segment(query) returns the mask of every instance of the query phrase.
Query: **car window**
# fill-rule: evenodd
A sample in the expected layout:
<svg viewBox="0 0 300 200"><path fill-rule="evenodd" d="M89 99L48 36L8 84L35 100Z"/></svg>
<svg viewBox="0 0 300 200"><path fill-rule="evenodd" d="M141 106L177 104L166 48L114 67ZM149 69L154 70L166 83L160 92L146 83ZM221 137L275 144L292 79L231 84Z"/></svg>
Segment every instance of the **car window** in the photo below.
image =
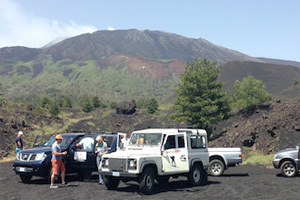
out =
<svg viewBox="0 0 300 200"><path fill-rule="evenodd" d="M63 139L60 145L62 147L60 148L64 148L68 147L69 144L74 140L75 136L70 135L66 134L67 135L62 135ZM43 144L43 147L52 147L53 144L56 140L54 136L51 136L50 139Z"/></svg>
<svg viewBox="0 0 300 200"><path fill-rule="evenodd" d="M184 148L185 147L184 136L178 136L178 148Z"/></svg>
<svg viewBox="0 0 300 200"><path fill-rule="evenodd" d="M206 148L206 142L205 137L196 135L192 135L194 136L191 136L190 140L191 148L193 149Z"/></svg>
<svg viewBox="0 0 300 200"><path fill-rule="evenodd" d="M111 148L113 144L114 136L102 136L103 140L106 142L108 148Z"/></svg>
<svg viewBox="0 0 300 200"><path fill-rule="evenodd" d="M175 135L169 135L165 144L164 147L166 149L176 148Z"/></svg>

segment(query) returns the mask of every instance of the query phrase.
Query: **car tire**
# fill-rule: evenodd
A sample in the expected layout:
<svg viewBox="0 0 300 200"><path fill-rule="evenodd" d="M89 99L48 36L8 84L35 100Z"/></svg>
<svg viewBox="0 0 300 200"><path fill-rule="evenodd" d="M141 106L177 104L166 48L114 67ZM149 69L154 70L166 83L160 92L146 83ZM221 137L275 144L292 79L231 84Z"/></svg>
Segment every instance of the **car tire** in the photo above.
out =
<svg viewBox="0 0 300 200"><path fill-rule="evenodd" d="M154 172L152 168L148 167L146 169L145 168L139 178L139 190L144 194L151 194L153 192L155 184L154 181Z"/></svg>
<svg viewBox="0 0 300 200"><path fill-rule="evenodd" d="M30 183L32 176L33 175L24 174L20 174L20 178L23 183Z"/></svg>
<svg viewBox="0 0 300 200"><path fill-rule="evenodd" d="M201 165L197 164L194 164L191 169L191 170L188 175L188 181L189 185L194 186L205 185L207 182L207 174L206 170L203 169Z"/></svg>
<svg viewBox="0 0 300 200"><path fill-rule="evenodd" d="M209 174L213 176L219 176L223 174L224 170L225 169L224 164L221 160L217 159L214 159L210 161L209 166Z"/></svg>
<svg viewBox="0 0 300 200"><path fill-rule="evenodd" d="M294 163L291 161L286 161L282 163L281 168L281 172L283 176L288 177L294 177L297 173L296 167Z"/></svg>
<svg viewBox="0 0 300 200"><path fill-rule="evenodd" d="M104 183L107 189L110 190L116 190L119 184L120 180L120 179L115 178L111 176L104 176Z"/></svg>

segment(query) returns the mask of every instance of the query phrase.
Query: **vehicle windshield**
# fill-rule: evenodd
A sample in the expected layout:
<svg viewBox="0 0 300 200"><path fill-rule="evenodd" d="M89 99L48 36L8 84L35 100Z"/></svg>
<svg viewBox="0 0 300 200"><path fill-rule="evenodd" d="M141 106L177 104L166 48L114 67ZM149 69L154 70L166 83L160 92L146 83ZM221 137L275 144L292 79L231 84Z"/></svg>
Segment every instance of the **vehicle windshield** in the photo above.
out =
<svg viewBox="0 0 300 200"><path fill-rule="evenodd" d="M132 135L129 142L129 145L145 146L147 145L151 146L156 145L161 145L162 133L132 133Z"/></svg>
<svg viewBox="0 0 300 200"><path fill-rule="evenodd" d="M73 141L74 137L75 136L67 135L62 135L63 139L61 143L60 142L60 147L63 148L65 148ZM43 144L43 147L52 147L53 143L56 141L55 136L51 136L51 138Z"/></svg>

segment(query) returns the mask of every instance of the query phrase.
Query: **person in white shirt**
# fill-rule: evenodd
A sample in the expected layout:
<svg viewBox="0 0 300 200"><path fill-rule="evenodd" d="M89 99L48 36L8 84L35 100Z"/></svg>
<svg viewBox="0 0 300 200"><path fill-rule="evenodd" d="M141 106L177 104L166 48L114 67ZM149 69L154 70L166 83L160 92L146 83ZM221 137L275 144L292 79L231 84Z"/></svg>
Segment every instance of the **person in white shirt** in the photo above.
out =
<svg viewBox="0 0 300 200"><path fill-rule="evenodd" d="M99 173L99 184L103 184L103 175L99 172L101 172L102 164L102 157L103 155L108 153L108 150L106 142L104 142L101 136L97 136L96 140L97 142L95 148L95 154L97 155L96 160L97 158L97 165Z"/></svg>

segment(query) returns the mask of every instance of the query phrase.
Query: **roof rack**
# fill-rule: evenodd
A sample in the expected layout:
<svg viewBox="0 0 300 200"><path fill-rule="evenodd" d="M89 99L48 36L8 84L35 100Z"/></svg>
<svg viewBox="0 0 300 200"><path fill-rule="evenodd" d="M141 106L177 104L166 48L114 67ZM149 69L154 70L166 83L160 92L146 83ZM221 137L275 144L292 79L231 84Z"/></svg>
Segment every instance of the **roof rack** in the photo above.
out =
<svg viewBox="0 0 300 200"><path fill-rule="evenodd" d="M181 131L178 129L197 129L197 135L199 135L199 130L198 132L199 128L197 126L193 125L179 125L179 123L176 127L176 125L162 125L157 127L155 126L149 126L146 128L173 128L178 130L179 133Z"/></svg>
<svg viewBox="0 0 300 200"><path fill-rule="evenodd" d="M90 131L78 130L74 130L76 131L72 131L72 133L88 133Z"/></svg>
<svg viewBox="0 0 300 200"><path fill-rule="evenodd" d="M113 134L117 132L109 131L105 131L95 130L97 131L92 131L89 133L96 134Z"/></svg>
<svg viewBox="0 0 300 200"><path fill-rule="evenodd" d="M198 127L193 125L161 125L159 126L149 126L146 128L178 128L176 129L181 128L187 128L194 129L198 129Z"/></svg>

